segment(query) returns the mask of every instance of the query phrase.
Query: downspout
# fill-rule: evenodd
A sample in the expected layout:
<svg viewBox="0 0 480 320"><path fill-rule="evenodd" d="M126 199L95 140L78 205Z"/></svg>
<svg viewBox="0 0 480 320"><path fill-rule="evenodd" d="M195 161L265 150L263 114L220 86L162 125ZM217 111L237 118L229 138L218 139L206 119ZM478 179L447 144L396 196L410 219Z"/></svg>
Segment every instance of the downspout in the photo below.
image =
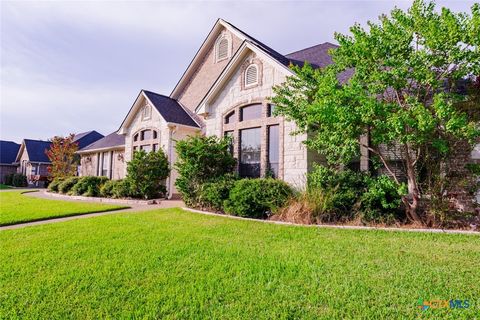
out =
<svg viewBox="0 0 480 320"><path fill-rule="evenodd" d="M169 173L167 185L168 185L167 193L168 193L167 199L171 199L173 195L173 187L172 172L172 168L173 162L172 164L173 150L173 134L175 133L176 127L176 126L172 124L168 124L169 132L168 151Z"/></svg>

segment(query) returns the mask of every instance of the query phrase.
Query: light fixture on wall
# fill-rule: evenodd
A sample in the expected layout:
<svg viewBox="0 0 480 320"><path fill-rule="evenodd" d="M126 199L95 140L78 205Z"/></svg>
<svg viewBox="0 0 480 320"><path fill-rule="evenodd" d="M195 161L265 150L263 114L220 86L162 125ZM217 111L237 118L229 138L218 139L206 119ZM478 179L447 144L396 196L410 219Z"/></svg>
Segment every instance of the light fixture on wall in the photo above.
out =
<svg viewBox="0 0 480 320"><path fill-rule="evenodd" d="M88 156L85 158L85 162L90 163L91 161L91 156Z"/></svg>
<svg viewBox="0 0 480 320"><path fill-rule="evenodd" d="M124 154L123 153L119 153L117 156L117 160L120 161L122 161L123 163L124 159Z"/></svg>

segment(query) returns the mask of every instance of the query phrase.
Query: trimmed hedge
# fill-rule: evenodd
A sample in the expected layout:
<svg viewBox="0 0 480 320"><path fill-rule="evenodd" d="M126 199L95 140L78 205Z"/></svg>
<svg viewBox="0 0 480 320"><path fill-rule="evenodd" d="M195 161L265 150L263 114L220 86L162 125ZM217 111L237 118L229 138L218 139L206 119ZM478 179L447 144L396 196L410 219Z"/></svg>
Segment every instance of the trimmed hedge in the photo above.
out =
<svg viewBox="0 0 480 320"><path fill-rule="evenodd" d="M59 188L60 184L65 180L62 178L56 178L52 180L48 186L48 190L49 190L53 192L59 192Z"/></svg>
<svg viewBox="0 0 480 320"><path fill-rule="evenodd" d="M202 184L199 188L197 193L198 197L199 204L202 208L209 209L216 211L223 211L224 201L228 199L231 190L234 187L235 183L238 179L234 174L228 174L215 180Z"/></svg>
<svg viewBox="0 0 480 320"><path fill-rule="evenodd" d="M59 192L65 194L66 194L71 191L71 190L76 184L79 180L79 178L75 176L73 177L71 177L67 178L59 184L58 189Z"/></svg>
<svg viewBox="0 0 480 320"><path fill-rule="evenodd" d="M78 179L77 183L73 187L71 192L75 195L80 195L94 197L99 196L101 187L108 181L108 177L85 176Z"/></svg>
<svg viewBox="0 0 480 320"><path fill-rule="evenodd" d="M244 179L236 181L234 187L230 190L229 197L224 203L224 209L226 213L243 217L258 218L264 218L269 216L280 208L284 206L294 193L290 186L283 181L270 178L258 178L256 179Z"/></svg>

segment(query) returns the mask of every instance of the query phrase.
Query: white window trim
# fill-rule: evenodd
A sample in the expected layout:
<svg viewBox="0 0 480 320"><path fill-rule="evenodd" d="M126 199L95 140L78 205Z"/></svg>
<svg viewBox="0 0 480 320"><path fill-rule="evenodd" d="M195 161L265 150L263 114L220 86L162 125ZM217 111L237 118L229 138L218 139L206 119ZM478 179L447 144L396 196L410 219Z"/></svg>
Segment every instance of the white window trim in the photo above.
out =
<svg viewBox="0 0 480 320"><path fill-rule="evenodd" d="M247 88L258 85L259 81L259 69L257 65L253 63L252 63L245 69L244 78L244 82L245 88ZM248 84L247 82L247 78L248 70L251 68L255 68L256 72L256 81L253 83Z"/></svg>
<svg viewBox="0 0 480 320"><path fill-rule="evenodd" d="M141 113L142 121L151 119L152 115L152 107L148 104L146 105L142 108ZM145 116L145 112L147 109L148 107L149 113L148 111L148 116Z"/></svg>

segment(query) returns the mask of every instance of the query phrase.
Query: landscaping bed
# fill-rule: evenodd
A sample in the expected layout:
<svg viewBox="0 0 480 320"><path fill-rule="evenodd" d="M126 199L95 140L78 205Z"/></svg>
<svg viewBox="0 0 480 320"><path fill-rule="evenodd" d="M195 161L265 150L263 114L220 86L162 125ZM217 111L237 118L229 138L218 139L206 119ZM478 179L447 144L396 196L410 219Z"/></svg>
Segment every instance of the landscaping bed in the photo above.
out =
<svg viewBox="0 0 480 320"><path fill-rule="evenodd" d="M480 261L480 238L475 235L463 235L332 229L287 226L188 213L180 209L166 209L139 213L126 213L0 232L0 265L2 301L0 305L0 318L41 318L46 314L53 318L88 319L109 318L248 319L349 319L355 318L388 319L434 318L439 319L473 319L480 311L478 268ZM419 303L436 299L469 301L469 308L444 308L421 310Z"/></svg>
<svg viewBox="0 0 480 320"><path fill-rule="evenodd" d="M34 198L23 195L24 191L5 191L0 193L0 226L3 226L55 218L65 217L84 214L98 212L103 212L124 209L129 206L121 205L105 204L83 203Z"/></svg>

